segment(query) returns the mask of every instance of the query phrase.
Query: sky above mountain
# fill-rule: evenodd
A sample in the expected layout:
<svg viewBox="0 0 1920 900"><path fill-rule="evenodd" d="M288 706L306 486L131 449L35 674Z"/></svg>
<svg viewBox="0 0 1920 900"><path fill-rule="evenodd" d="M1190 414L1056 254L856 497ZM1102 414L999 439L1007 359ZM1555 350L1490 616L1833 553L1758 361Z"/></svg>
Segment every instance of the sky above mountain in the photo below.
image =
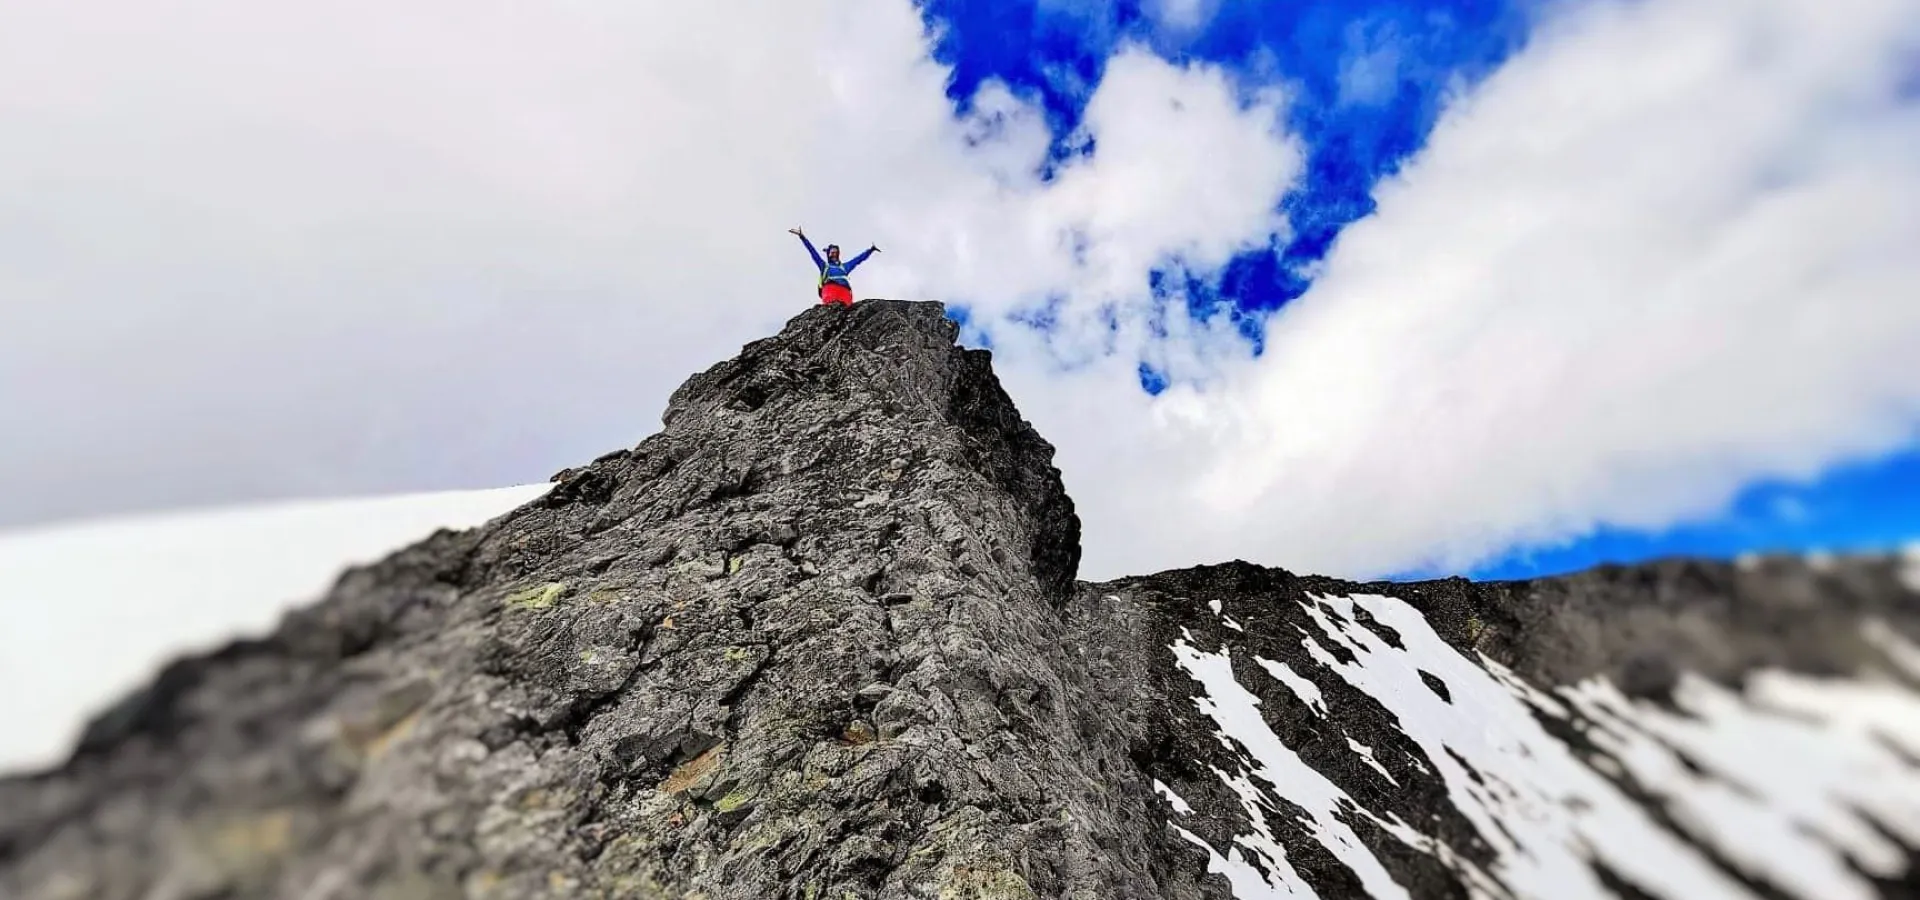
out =
<svg viewBox="0 0 1920 900"><path fill-rule="evenodd" d="M651 433L672 387L813 302L811 265L787 228L879 254L855 274L857 295L944 300L1049 440L1085 522L1089 578L1235 557L1353 577L1454 573L1509 576L1668 553L1885 546L1920 530L1920 6L1909 0L1526 0L1522 2L942 2L798 0L759 4L243 3L238 0L16 0L0 8L0 328L0 528L161 506L530 483Z"/></svg>

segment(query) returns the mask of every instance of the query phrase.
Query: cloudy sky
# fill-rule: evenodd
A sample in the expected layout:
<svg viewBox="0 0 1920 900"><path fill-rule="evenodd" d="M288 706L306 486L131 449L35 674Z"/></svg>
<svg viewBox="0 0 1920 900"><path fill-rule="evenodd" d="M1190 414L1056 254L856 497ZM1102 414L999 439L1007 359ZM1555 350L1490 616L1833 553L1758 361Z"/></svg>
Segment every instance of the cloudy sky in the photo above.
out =
<svg viewBox="0 0 1920 900"><path fill-rule="evenodd" d="M142 0L8 0L0 14L0 527L17 528L161 507L522 484L651 434L672 388L813 302L810 264L787 228L880 253L855 278L858 295L945 300L1049 439L1086 523L1088 578L1237 557L1353 577L1421 573L1519 574L1674 551L1879 545L1920 536L1920 8L1918 0L1144 0L769 0L760 3Z"/></svg>

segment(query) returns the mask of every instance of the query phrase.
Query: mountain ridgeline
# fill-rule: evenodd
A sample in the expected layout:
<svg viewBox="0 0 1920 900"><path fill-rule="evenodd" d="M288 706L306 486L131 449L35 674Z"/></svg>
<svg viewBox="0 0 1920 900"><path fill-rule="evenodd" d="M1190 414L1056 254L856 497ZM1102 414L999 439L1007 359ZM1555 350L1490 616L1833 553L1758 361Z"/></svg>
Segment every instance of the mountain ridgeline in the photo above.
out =
<svg viewBox="0 0 1920 900"><path fill-rule="evenodd" d="M549 494L474 531L439 533L344 577L268 635L178 662L94 723L60 769L0 782L0 897L34 900L442 900L491 898L1097 900L1300 897L1465 898L1864 898L1920 895L1920 596L1914 561L1893 556L1662 562L1528 582L1349 583L1236 562L1095 584L1076 581L1080 524L1044 441L1000 388L986 351L962 348L938 304L880 301L811 309L678 389L657 435L561 474Z"/></svg>

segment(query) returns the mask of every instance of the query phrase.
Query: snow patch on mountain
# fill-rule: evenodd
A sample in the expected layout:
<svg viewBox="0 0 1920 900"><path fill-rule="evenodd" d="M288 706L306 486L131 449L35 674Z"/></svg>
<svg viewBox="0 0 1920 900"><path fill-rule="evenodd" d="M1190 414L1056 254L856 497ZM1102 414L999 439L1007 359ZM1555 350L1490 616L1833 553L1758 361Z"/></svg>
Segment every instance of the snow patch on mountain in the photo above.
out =
<svg viewBox="0 0 1920 900"><path fill-rule="evenodd" d="M1883 831L1891 831L1909 846L1920 846L1920 778L1909 760L1919 757L1920 698L1898 686L1811 679L1778 671L1753 674L1745 696L1695 676L1684 676L1674 698L1684 715L1630 701L1613 685L1594 679L1566 691L1570 704L1592 725L1586 736L1619 763L1641 791L1661 802L1681 829L1751 878L1769 883L1792 896L1828 900L1869 900L1880 894L1853 866L1883 878L1899 878L1907 868L1907 851Z"/></svg>
<svg viewBox="0 0 1920 900"><path fill-rule="evenodd" d="M1203 653L1194 648L1188 639L1174 645L1173 652L1184 670L1206 689L1196 703L1219 727L1218 737L1224 746L1244 748L1248 771L1279 791L1286 800L1305 809L1307 817L1299 823L1359 877L1373 898L1405 898L1409 896L1390 876L1381 862L1337 812L1358 806L1347 793L1299 757L1266 724L1259 711L1260 700L1234 678L1229 652ZM1280 896L1315 896L1311 888L1297 874L1274 839L1262 809L1272 804L1249 779L1216 770L1223 781L1239 795L1257 834L1235 839L1248 851L1259 856L1261 865L1280 879L1270 887L1288 892ZM1240 846L1225 854L1228 865L1239 865Z"/></svg>
<svg viewBox="0 0 1920 900"><path fill-rule="evenodd" d="M1387 710L1444 783L1453 804L1495 854L1485 873L1459 859L1452 848L1362 804L1283 743L1262 717L1258 697L1234 676L1230 648L1201 653L1188 634L1171 648L1181 668L1205 690L1194 702L1218 727L1217 740L1240 755L1250 777L1213 770L1241 799L1254 831L1223 850L1206 848L1241 898L1314 895L1276 848L1269 814L1290 804L1305 811L1298 823L1358 876L1372 897L1407 897L1348 824L1364 818L1403 843L1433 855L1484 897L1603 898L1617 895L1606 875L1659 898L1753 898L1753 882L1790 897L1842 900L1880 896L1869 878L1901 879L1920 837L1920 694L1898 681L1826 680L1771 669L1753 673L1740 691L1685 673L1668 707L1629 696L1597 676L1553 691L1540 690L1484 655L1465 656L1441 638L1420 612L1397 598L1311 595L1301 608L1318 628L1299 642L1325 677L1338 677ZM1257 658L1258 669L1284 686L1318 717L1339 721L1366 713L1331 700L1310 677L1283 663ZM1920 650L1883 625L1867 635L1898 668L1920 675ZM1348 736L1356 761L1392 778L1369 748ZM1392 643L1361 623L1365 618L1388 628L1399 640Z"/></svg>
<svg viewBox="0 0 1920 900"><path fill-rule="evenodd" d="M1256 657L1256 663L1285 686L1297 697L1318 715L1324 718L1327 714L1327 708L1320 690L1313 682L1295 673L1286 663Z"/></svg>

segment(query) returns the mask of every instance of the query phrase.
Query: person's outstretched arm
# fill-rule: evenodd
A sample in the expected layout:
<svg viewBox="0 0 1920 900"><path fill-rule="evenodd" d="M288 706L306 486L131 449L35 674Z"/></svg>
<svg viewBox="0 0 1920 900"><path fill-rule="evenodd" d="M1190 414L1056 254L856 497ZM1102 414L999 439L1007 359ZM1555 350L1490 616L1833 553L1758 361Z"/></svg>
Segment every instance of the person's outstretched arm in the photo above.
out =
<svg viewBox="0 0 1920 900"><path fill-rule="evenodd" d="M800 228L794 228L789 231L799 237L808 251L817 269L825 270L826 264L820 255Z"/></svg>
<svg viewBox="0 0 1920 900"><path fill-rule="evenodd" d="M845 270L850 273L873 253L879 249L875 246L871 246L867 249L845 263Z"/></svg>

